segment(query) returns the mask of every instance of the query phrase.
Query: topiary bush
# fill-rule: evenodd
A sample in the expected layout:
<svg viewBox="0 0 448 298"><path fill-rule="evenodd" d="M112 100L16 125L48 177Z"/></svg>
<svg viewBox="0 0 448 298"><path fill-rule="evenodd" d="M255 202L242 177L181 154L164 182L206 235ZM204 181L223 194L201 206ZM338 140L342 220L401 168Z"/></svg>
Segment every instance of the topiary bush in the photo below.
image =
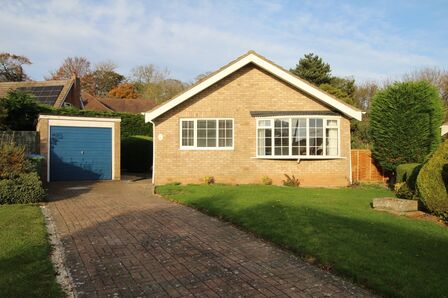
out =
<svg viewBox="0 0 448 298"><path fill-rule="evenodd" d="M42 201L45 197L46 193L42 186L42 183L38 174L34 172L29 173L22 173L15 177L11 179L4 179L0 180L0 204L8 204L31 203L36 203Z"/></svg>
<svg viewBox="0 0 448 298"><path fill-rule="evenodd" d="M123 139L135 135L152 136L152 123L145 123L144 116L140 114L136 114L116 112L100 112L84 110L79 110L74 108L52 109L48 110L48 106L42 113L47 113L60 115L73 116L98 117L121 118L121 138Z"/></svg>
<svg viewBox="0 0 448 298"><path fill-rule="evenodd" d="M372 150L373 156L380 165L382 169L389 171L394 171L399 164L415 162L422 163L432 151L436 149L441 140L440 133L440 126L443 120L443 106L438 90L428 82L424 81L418 82L398 82L377 93L374 98L372 105L370 116L370 134L373 144Z"/></svg>
<svg viewBox="0 0 448 298"><path fill-rule="evenodd" d="M405 164L402 164L396 167L396 183L399 183L406 182L407 185L411 190L415 191L416 187L416 181L417 177L422 165L418 163L409 163Z"/></svg>
<svg viewBox="0 0 448 298"><path fill-rule="evenodd" d="M428 210L443 218L446 221L448 221L448 210L447 179L448 151L448 141L445 141L435 152L431 158L423 165L417 178L417 189L422 202Z"/></svg>
<svg viewBox="0 0 448 298"><path fill-rule="evenodd" d="M130 136L122 139L121 144L121 165L122 169L128 172L141 173L149 173L151 170L153 159L153 149L152 138L145 136Z"/></svg>

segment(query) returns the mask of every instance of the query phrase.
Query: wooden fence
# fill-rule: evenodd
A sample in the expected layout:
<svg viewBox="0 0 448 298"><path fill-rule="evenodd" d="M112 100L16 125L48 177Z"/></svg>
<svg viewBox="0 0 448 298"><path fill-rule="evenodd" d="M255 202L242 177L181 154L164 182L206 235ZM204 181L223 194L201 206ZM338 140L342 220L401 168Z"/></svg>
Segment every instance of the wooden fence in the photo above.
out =
<svg viewBox="0 0 448 298"><path fill-rule="evenodd" d="M39 141L40 143L38 132L34 131L0 131L0 146L4 144L9 144L14 143L18 145L24 146L27 153L39 153Z"/></svg>
<svg viewBox="0 0 448 298"><path fill-rule="evenodd" d="M358 182L385 182L389 179L382 170L377 167L371 153L370 149L351 149L352 173L352 180Z"/></svg>

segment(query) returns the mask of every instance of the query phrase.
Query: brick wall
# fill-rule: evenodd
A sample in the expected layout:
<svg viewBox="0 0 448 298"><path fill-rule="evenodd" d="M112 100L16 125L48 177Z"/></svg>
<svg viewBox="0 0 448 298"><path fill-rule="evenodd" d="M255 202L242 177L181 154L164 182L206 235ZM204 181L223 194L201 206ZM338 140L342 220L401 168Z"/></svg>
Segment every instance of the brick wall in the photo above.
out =
<svg viewBox="0 0 448 298"><path fill-rule="evenodd" d="M341 115L341 158L328 160L274 160L256 159L256 119L250 116L250 111L324 111L330 109L289 85L252 65L248 65L161 116L154 121L156 125L154 134L155 160L154 168L155 172L154 183L159 185L171 182L194 183L200 183L203 176L214 176L217 183L260 183L262 176L268 176L273 179L275 184L281 184L284 178L283 174L293 174L298 177L304 186L344 186L350 183L350 121ZM227 151L211 150L179 150L179 124L181 118L207 118L221 117L234 119L234 150ZM163 138L159 139L160 134Z"/></svg>
<svg viewBox="0 0 448 298"><path fill-rule="evenodd" d="M353 181L364 182L386 182L388 178L381 169L376 166L374 160L371 155L371 151L367 149L352 149L351 155L352 165L352 177Z"/></svg>

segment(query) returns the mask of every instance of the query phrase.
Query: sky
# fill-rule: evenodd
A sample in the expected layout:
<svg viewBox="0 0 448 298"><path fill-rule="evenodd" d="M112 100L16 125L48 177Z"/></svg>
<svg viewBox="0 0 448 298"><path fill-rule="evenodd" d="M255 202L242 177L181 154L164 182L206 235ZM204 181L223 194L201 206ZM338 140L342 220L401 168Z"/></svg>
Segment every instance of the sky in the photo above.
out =
<svg viewBox="0 0 448 298"><path fill-rule="evenodd" d="M0 51L23 55L31 59L33 64L24 68L33 80L41 80L60 65L67 56L85 56L94 64L109 60L117 63L119 73L127 75L134 66L145 64L152 64L169 70L172 78L192 82L196 76L217 69L250 50L255 51L287 69L293 67L304 54L312 52L320 56L331 65L334 76L351 76L359 81L394 79L407 72L428 66L448 69L448 1L427 0L423 1L404 0L384 1L276 1L272 0L248 1L173 1L105 0L91 1L59 0L22 1L14 0L0 0Z"/></svg>

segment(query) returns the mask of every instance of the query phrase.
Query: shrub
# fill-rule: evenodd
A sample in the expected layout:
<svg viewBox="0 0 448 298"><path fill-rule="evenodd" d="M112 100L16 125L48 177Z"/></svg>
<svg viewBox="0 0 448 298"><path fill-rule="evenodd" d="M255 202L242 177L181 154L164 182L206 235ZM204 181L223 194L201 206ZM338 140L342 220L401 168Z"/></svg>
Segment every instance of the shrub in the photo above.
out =
<svg viewBox="0 0 448 298"><path fill-rule="evenodd" d="M430 159L423 165L417 178L417 189L422 202L428 210L443 218L446 221L448 221L448 200L446 178L446 171L448 163L448 139L438 148Z"/></svg>
<svg viewBox="0 0 448 298"><path fill-rule="evenodd" d="M215 180L213 176L207 176L203 177L203 183L206 184L210 185L215 183Z"/></svg>
<svg viewBox="0 0 448 298"><path fill-rule="evenodd" d="M262 179L262 184L267 185L272 185L273 182L272 179L267 176L263 176Z"/></svg>
<svg viewBox="0 0 448 298"><path fill-rule="evenodd" d="M15 144L3 144L0 148L0 179L10 179L14 178L18 176L22 173L27 173L33 171L33 166L31 162L26 158L25 151L24 147L13 145Z"/></svg>
<svg viewBox="0 0 448 298"><path fill-rule="evenodd" d="M441 99L438 90L428 82L424 81L418 82L398 82L379 92L375 96L372 105L370 117L370 134L373 142L373 146L372 150L373 156L384 170L393 171L400 164L414 162L423 162L430 153L435 150L440 142L440 126L443 120L443 108Z"/></svg>
<svg viewBox="0 0 448 298"><path fill-rule="evenodd" d="M80 110L73 108L65 108L63 109L52 109L46 113L61 115L74 116L97 117L121 118L121 139L126 138L132 136L139 135L148 136L152 136L152 123L145 123L144 116L140 114L136 114L117 112L101 112L84 110Z"/></svg>
<svg viewBox="0 0 448 298"><path fill-rule="evenodd" d="M414 191L410 189L406 182L403 182L395 184L394 188L395 190L395 194L398 198L405 199L414 199L416 198L415 193Z"/></svg>
<svg viewBox="0 0 448 298"><path fill-rule="evenodd" d="M417 177L422 165L417 163L409 163L405 164L402 164L396 167L396 181L397 183L406 182L406 183L410 190L415 191L416 189L416 181Z"/></svg>
<svg viewBox="0 0 448 298"><path fill-rule="evenodd" d="M283 180L283 185L285 186L294 187L298 187L300 186L300 182L299 179L294 176L295 175L290 176L286 174L283 175L286 177L286 180Z"/></svg>
<svg viewBox="0 0 448 298"><path fill-rule="evenodd" d="M25 91L19 90L13 90L8 92L4 98L0 98L0 109L6 111L6 117L3 117L2 121L5 122L1 125L6 129L13 130L34 130L40 110L38 102L35 99L33 94Z"/></svg>
<svg viewBox="0 0 448 298"><path fill-rule="evenodd" d="M121 144L121 167L129 172L143 173L147 173L151 171L152 164L153 160L153 153L152 138L145 136L130 136L122 139Z"/></svg>
<svg viewBox="0 0 448 298"><path fill-rule="evenodd" d="M45 192L42 186L42 183L37 173L34 172L30 173L24 173L20 174L16 177L11 179L4 179L0 180L0 204L32 203L38 202L44 199L45 195Z"/></svg>

